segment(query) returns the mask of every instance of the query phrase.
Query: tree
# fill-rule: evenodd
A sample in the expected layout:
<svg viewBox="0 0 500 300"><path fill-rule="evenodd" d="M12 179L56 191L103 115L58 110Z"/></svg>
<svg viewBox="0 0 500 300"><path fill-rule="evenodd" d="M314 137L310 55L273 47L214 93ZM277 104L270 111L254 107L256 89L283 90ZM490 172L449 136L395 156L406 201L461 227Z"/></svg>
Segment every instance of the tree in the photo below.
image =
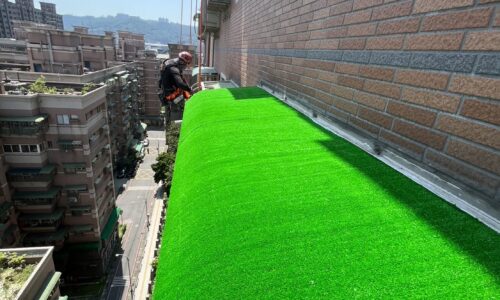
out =
<svg viewBox="0 0 500 300"><path fill-rule="evenodd" d="M167 186L171 182L172 178L173 171L175 158L175 154L171 153L164 152L159 154L159 155L156 159L157 162L151 166L154 172L155 172L154 177L155 182L158 183L162 180Z"/></svg>

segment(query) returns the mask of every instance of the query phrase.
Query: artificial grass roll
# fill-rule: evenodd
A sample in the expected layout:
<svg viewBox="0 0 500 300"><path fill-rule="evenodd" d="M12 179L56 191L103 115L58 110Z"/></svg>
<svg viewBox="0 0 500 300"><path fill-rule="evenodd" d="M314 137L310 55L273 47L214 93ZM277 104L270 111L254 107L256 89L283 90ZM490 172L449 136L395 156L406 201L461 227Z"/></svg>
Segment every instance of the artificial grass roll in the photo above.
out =
<svg viewBox="0 0 500 300"><path fill-rule="evenodd" d="M497 299L500 294L500 236L485 226L348 142L326 131L259 88L242 88L205 91L197 94L187 103L181 133L154 291L154 299L261 299L404 298Z"/></svg>

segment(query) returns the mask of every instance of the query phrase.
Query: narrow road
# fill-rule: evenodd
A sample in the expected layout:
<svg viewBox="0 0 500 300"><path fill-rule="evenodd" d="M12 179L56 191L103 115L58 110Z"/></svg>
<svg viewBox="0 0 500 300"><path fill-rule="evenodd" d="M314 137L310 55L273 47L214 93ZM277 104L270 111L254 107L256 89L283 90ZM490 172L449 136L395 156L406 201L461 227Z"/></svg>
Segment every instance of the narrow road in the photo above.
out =
<svg viewBox="0 0 500 300"><path fill-rule="evenodd" d="M123 210L119 223L127 224L127 229L122 241L122 249L123 257L117 257L120 261L114 273L113 281L105 299L112 300L132 299L131 295L130 284L134 289L137 284L138 275L141 268L141 264L147 233L149 228L147 215L151 213L154 200L158 187L153 178L153 172L150 166L156 161L157 153L165 150L165 134L163 130L148 130L148 139L150 140L149 153L146 149L146 155L143 162L139 167L135 177L129 180L115 179L118 186L125 183L127 187L123 193L119 195L115 204ZM127 264L130 263L130 272Z"/></svg>

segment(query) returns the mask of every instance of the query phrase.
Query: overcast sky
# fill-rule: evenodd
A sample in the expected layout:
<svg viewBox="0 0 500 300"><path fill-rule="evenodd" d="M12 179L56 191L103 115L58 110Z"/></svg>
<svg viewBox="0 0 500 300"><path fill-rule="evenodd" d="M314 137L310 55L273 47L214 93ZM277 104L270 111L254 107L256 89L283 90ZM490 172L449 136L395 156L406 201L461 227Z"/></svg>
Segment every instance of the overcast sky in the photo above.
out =
<svg viewBox="0 0 500 300"><path fill-rule="evenodd" d="M196 4L200 0L45 0L41 2L47 2L56 4L56 9L59 14L69 14L79 16L86 16L88 15L97 17L110 15L114 16L118 13L122 13L140 17L144 19L156 20L159 18L166 18L173 22L181 23L181 2L184 2L183 24L189 25L189 20L194 14ZM35 0L35 7L39 7L39 0ZM191 2L193 7L191 14ZM9 1L14 2L14 0Z"/></svg>

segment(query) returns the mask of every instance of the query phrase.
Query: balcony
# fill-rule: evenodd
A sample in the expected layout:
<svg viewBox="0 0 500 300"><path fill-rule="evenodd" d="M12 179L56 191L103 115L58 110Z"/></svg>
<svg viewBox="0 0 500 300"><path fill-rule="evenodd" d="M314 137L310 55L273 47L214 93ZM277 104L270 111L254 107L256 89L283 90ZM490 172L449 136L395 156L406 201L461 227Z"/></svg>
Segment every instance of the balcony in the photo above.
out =
<svg viewBox="0 0 500 300"><path fill-rule="evenodd" d="M31 116L21 117L0 117L0 133L4 136L16 135L27 136L35 136L43 133L47 131L49 127L48 124L48 116L44 114L42 115Z"/></svg>
<svg viewBox="0 0 500 300"><path fill-rule="evenodd" d="M48 165L42 168L20 168L10 169L7 173L7 177L12 187L17 188L48 188L53 181L56 170L56 167L53 165Z"/></svg>
<svg viewBox="0 0 500 300"><path fill-rule="evenodd" d="M59 227L62 223L64 216L64 210L60 208L53 212L49 213L22 214L18 220L19 225L23 231L28 232L55 232Z"/></svg>
<svg viewBox="0 0 500 300"><path fill-rule="evenodd" d="M207 8L210 12L210 10L217 11L222 11L226 10L229 6L231 2L231 0L208 0L207 3Z"/></svg>
<svg viewBox="0 0 500 300"><path fill-rule="evenodd" d="M68 185L70 186L65 186L62 190L66 192L67 199L67 203L71 205L78 203L80 199L80 193L83 193L88 191L87 185Z"/></svg>
<svg viewBox="0 0 500 300"><path fill-rule="evenodd" d="M81 141L65 140L59 140L58 143L60 149L67 152L70 151L72 151L82 146L82 142Z"/></svg>
<svg viewBox="0 0 500 300"><path fill-rule="evenodd" d="M58 199L60 194L60 188L54 187L47 191L38 191L20 192L16 192L12 197L16 209L22 212L45 212L53 210Z"/></svg>
<svg viewBox="0 0 500 300"><path fill-rule="evenodd" d="M64 243L67 237L67 232L64 228L60 228L60 229L54 232L48 233L29 233L24 237L23 242L23 246L54 246L58 249L60 249Z"/></svg>

